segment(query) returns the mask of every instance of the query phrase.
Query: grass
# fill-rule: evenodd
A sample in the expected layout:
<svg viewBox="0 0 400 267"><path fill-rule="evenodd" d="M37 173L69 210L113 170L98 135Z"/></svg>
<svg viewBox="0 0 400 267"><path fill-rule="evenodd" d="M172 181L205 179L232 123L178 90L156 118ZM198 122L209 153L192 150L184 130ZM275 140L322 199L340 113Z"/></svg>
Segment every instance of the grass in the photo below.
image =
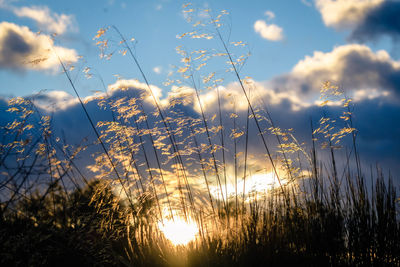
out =
<svg viewBox="0 0 400 267"><path fill-rule="evenodd" d="M129 89L124 95L106 92L96 100L100 107L110 113L112 120L95 122L61 58L60 63L96 138L97 153L92 156L91 175L79 167L79 155L87 155L87 144L73 146L57 135L52 127L52 117L44 114L35 105L35 99L17 98L9 100L9 110L17 119L2 128L4 139L0 146L0 226L0 263L4 266L58 266L62 265L135 266L273 266L297 265L302 266L400 266L400 228L398 196L391 177L385 177L380 169L364 171L361 165L349 99L342 100L343 115L339 120L323 115L316 128L311 121L309 148L298 141L292 131L279 128L266 104L255 101L257 89L250 79L241 77L240 71L246 59L234 53L237 43L229 43L222 32L221 22L226 12L222 12L198 30L182 35L197 39L215 37L223 52L196 50L189 52L179 48L183 64L177 72L182 78L175 80L181 91L167 106L158 99L129 43L115 26L100 30L97 36L103 55L109 49L122 49L122 53L130 56L144 82L141 94ZM227 71L237 79L242 95L231 96L232 110L222 106L223 96L219 89L220 79L203 67L205 63L212 65L212 60L228 61ZM175 245L159 230L159 225L180 220L193 222L198 230L197 238L185 245ZM248 144L255 137L261 142L265 159L260 160L263 178L277 180L269 186L247 191L259 171L249 158L261 155ZM208 114L201 95L206 88L215 90L217 101L216 114ZM339 88L328 82L322 88L323 98L342 98ZM190 116L182 110L188 98L198 109L197 116ZM116 34L119 46L115 48L108 47L106 34ZM351 144L347 153L339 153L338 147L344 139ZM246 104L242 115L236 110L241 101ZM269 143L267 136L274 136L276 143ZM228 191L231 181L234 190Z"/></svg>

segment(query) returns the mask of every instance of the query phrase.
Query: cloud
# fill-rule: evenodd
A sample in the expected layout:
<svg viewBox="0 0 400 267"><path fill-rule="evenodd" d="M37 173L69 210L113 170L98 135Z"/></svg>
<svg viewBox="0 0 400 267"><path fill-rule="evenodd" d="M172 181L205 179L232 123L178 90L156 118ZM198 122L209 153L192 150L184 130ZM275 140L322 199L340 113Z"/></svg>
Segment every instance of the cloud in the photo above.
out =
<svg viewBox="0 0 400 267"><path fill-rule="evenodd" d="M138 97L143 96L145 100L146 101L150 103L154 103L154 100L153 95L158 103L159 102L161 97L162 97L162 90L158 87L154 85L150 85L150 91L146 83L142 83L135 79L119 79L114 83L108 86L108 92L112 94L116 92L123 91L134 91L137 93L134 95L130 95L133 96Z"/></svg>
<svg viewBox="0 0 400 267"><path fill-rule="evenodd" d="M368 12L362 21L362 22L357 25L351 34L350 38L357 41L364 42L370 40L374 40L385 35L392 37L396 41L400 39L400 2L396 1L385 1Z"/></svg>
<svg viewBox="0 0 400 267"><path fill-rule="evenodd" d="M29 18L33 20L37 23L39 29L50 33L63 34L68 30L74 29L73 24L73 15L59 14L50 11L50 9L46 6L33 6L31 7L13 7L13 13L19 17L24 17Z"/></svg>
<svg viewBox="0 0 400 267"><path fill-rule="evenodd" d="M357 141L364 167L379 160L383 167L396 174L400 173L397 160L400 156L400 126L394 122L400 121L400 102L397 96L400 86L399 75L400 67L399 62L395 61L384 51L375 52L364 45L353 45L338 46L329 52L316 52L300 61L294 66L291 72L268 81L263 82L247 80L245 84L247 88L251 88L250 96L254 105L264 116L263 109L267 106L276 125L283 129L294 128L296 139L310 145L310 117L316 123L323 115L336 118L342 115L343 108L336 105L325 106L322 110L317 101L321 83L327 79L333 79L340 85L345 85L346 93L352 93L355 98L355 105L353 122L358 130ZM217 128L219 122L218 101L219 92L226 140L226 162L233 165L233 141L229 137L233 129L231 113L236 107L237 120L240 130L244 130L247 114L247 105L238 82L201 92L200 98L211 128ZM49 114L54 113L54 131L64 130L66 139L73 144L78 144L83 137L88 137L92 141L96 140L76 98L64 92L45 92L43 97L36 97L40 109ZM89 113L95 122L102 120L111 120L111 113L99 107L98 103L106 96L115 100L125 97L138 97L147 92L143 105L147 113L150 125L161 128L160 118L154 115L155 108L153 99L149 95L147 85L136 80L118 80L113 84L109 85L107 95L91 96L84 99ZM200 118L200 111L194 89L188 86L174 87L163 97L160 88L151 86L156 97L169 118L171 127L175 125L172 120L178 113L185 117ZM265 151L261 145L257 130L252 120L250 127L249 151L252 156L250 170L266 167ZM189 152L185 145L192 141L188 134L188 127L182 127L177 131L183 153ZM268 135L267 141L271 151L276 151L276 142L273 136ZM345 164L344 150L337 150L338 164ZM199 134L198 142L206 144L207 140L204 132ZM238 149L244 148L244 138L238 138ZM220 143L218 134L213 133L211 137L213 142ZM270 126L266 120L261 120L261 128L266 129ZM138 164L144 163L143 155L138 153ZM0 120L11 120L5 116L0 111ZM81 156L82 160L90 160L89 152L86 156ZM196 168L199 162L194 162L189 168ZM350 145L351 137L342 141ZM220 159L221 155L219 150L215 156ZM150 146L150 140L145 140L146 146ZM184 156L184 160L189 160L189 156ZM306 152L311 147L305 146ZM155 166L153 158L150 163ZM164 155L161 161L165 162Z"/></svg>
<svg viewBox="0 0 400 267"><path fill-rule="evenodd" d="M268 20L271 20L275 18L275 15L272 11L268 10L263 14L266 16L267 16Z"/></svg>
<svg viewBox="0 0 400 267"><path fill-rule="evenodd" d="M53 91L46 92L35 95L30 97L34 104L41 109L46 111L47 112L53 112L67 109L68 108L79 103L78 99L76 98L64 91L53 90Z"/></svg>
<svg viewBox="0 0 400 267"><path fill-rule="evenodd" d="M368 11L373 9L385 1L383 0L316 0L315 4L322 16L322 18L326 26L330 26L339 29L353 27L360 23L365 17Z"/></svg>
<svg viewBox="0 0 400 267"><path fill-rule="evenodd" d="M311 56L307 56L296 64L290 73L272 79L268 84L277 91L290 91L295 94L305 102L313 101L322 87L322 83L326 81L330 81L335 83L345 90L350 96L355 93L361 90L365 93L374 90L380 94L390 94L393 100L399 101L400 94L400 62L393 60L386 51L382 50L374 52L368 47L364 45L354 44L350 44L337 47L330 52L321 52L317 51ZM363 96L359 92L358 97Z"/></svg>
<svg viewBox="0 0 400 267"><path fill-rule="evenodd" d="M354 41L364 42L377 39L385 35L391 37L396 41L400 39L400 2L391 0L316 0L316 6L319 11L326 26L333 27L340 30L351 29L350 40L356 40Z"/></svg>
<svg viewBox="0 0 400 267"><path fill-rule="evenodd" d="M389 98L384 96L369 99L365 98L357 102L353 119L358 132L357 140L363 164L374 163L378 159L385 169L390 167L392 172L400 173L396 159L400 157L400 143L398 137L400 133L400 126L392 122L400 119L400 103L391 103ZM258 91L252 91L254 105L261 110L267 105L276 125L284 129L293 128L297 139L310 145L310 116L316 122L324 114L331 117L339 117L343 110L337 106L326 106L323 110L315 104L304 106L296 110L290 108L296 100L288 94L286 96L277 94L280 101L275 101L271 98L274 94L272 89L259 82L254 82ZM88 123L76 98L64 92L55 91L44 93L42 97L35 96L36 104L41 101L39 107L44 113L53 114L53 128L57 132L64 131L66 139L70 144L79 144L84 137L88 137L91 142L95 140L93 132ZM162 101L164 109L170 118L176 117L178 111L182 116L189 116L196 119L200 116L193 88L187 87L174 87ZM222 114L227 138L225 143L227 164L233 164L233 143L229 136L233 129L232 119L230 115L233 110L233 102L236 102L237 106L241 104L241 92L237 84L234 83L225 87L219 87L221 99ZM144 84L130 80L116 82L109 86L108 97L115 100L125 97L137 97L145 92ZM255 136L249 140L250 164L252 170L265 168L266 163L265 152L262 147L254 124L251 120L250 127L250 136ZM215 103L216 97L216 89L202 93L201 98L209 123L210 128L218 126L219 120L211 120L214 114L218 114L218 107ZM99 108L98 103L104 99L92 96L86 99L86 106L94 122L112 120L110 111ZM147 112L150 125L162 127L159 123L160 118L153 115L155 108L153 102L145 101L143 106ZM237 109L237 124L240 130L244 130L245 121L248 107ZM182 147L192 139L187 139L188 129L182 129L182 136L176 138L182 142ZM273 137L268 137L268 141L271 151L276 151L276 144ZM198 141L206 144L207 140L203 133L198 135ZM3 125L12 118L0 116L0 125ZM244 139L239 137L237 145L239 149L244 145ZM87 157L81 156L82 161L87 164L90 157L88 153ZM262 120L261 125L264 129L269 127L267 121ZM345 157L339 157L338 164L345 163ZM212 135L213 142L219 142L218 136ZM139 153L138 158L139 166L143 159ZM52 108L44 108L46 101ZM151 164L155 166L154 159L150 159ZM178 99L180 104L172 105ZM337 151L338 155L344 151ZM256 101L262 99L263 103ZM217 157L222 156L216 152ZM171 128L175 124L171 122ZM148 147L148 151L152 150ZM195 163L192 167L196 167Z"/></svg>
<svg viewBox="0 0 400 267"><path fill-rule="evenodd" d="M54 70L58 69L59 65L58 59L52 49L54 49L63 61L69 63L76 62L78 58L77 54L75 50L53 45L54 43L50 36L43 34L34 34L28 27L22 26L7 22L0 22L0 68L16 70Z"/></svg>
<svg viewBox="0 0 400 267"><path fill-rule="evenodd" d="M160 74L162 71L162 67L161 66L157 66L153 68L153 72L157 73L155 74Z"/></svg>
<svg viewBox="0 0 400 267"><path fill-rule="evenodd" d="M283 29L280 27L274 24L268 24L263 20L257 20L254 24L254 29L256 33L257 33L263 38L267 40L274 41L279 41L283 39Z"/></svg>
<svg viewBox="0 0 400 267"><path fill-rule="evenodd" d="M40 31L42 31L53 34L63 34L69 31L76 31L77 27L73 15L60 14L53 12L46 6L26 6L18 7L10 4L9 1L0 1L0 8L8 10L12 12L19 17L33 19L31 20L35 21Z"/></svg>

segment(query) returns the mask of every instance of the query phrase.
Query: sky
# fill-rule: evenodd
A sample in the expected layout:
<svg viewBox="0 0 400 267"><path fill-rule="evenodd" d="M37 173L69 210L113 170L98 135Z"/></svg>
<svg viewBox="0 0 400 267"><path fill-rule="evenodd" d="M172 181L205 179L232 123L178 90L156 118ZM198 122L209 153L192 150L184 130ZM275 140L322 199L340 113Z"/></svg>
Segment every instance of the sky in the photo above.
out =
<svg viewBox="0 0 400 267"><path fill-rule="evenodd" d="M153 84L161 87L167 76L171 65L176 65L180 60L174 49L183 42L175 37L189 29L182 12L183 1L130 1L108 0L103 1L66 2L62 1L4 1L0 10L1 21L12 23L20 27L27 26L34 33L41 31L47 34L55 32L59 34L56 38L55 45L74 50L76 56L83 55L87 65L97 69L108 83L113 82L113 74L135 77L137 75L130 61L120 57L113 59L113 65L107 64L99 59L99 51L96 47L93 38L99 28L114 24L128 37L137 39L136 52ZM247 4L236 1L193 2L199 8L208 6L214 10L227 10L230 14L232 40L247 42L252 56L246 66L246 71L256 80L267 80L277 75L289 72L294 65L306 55L311 55L315 51L328 52L335 46L345 43L345 35L330 28L325 27L318 12L310 3L298 1L290 1L290 5L284 1L252 1ZM22 66L7 66L3 63L1 68L0 77L4 82L0 89L0 95L27 95L44 89L70 91L56 64L39 71ZM255 30L256 23L264 22L282 28L282 33L277 40L268 40ZM84 95L89 95L96 85L87 84L79 91ZM36 17L21 13L23 9L37 12ZM49 19L41 21L39 10Z"/></svg>
<svg viewBox="0 0 400 267"><path fill-rule="evenodd" d="M234 49L232 42L242 42L247 45L242 50L251 54L239 72L244 77L249 76L257 88L258 97L269 104L271 114L281 127L292 128L304 139L309 135L309 118L313 117L317 121L321 114L340 115L340 107L334 103L321 109L320 90L324 82L330 81L338 85L346 97L351 97L361 156L366 165L374 165L378 162L385 170L400 175L400 60L398 47L400 34L400 2L387 0L306 0L234 1L230 0L210 1L192 1L191 5L181 8L187 1L157 0L141 1L137 0L53 1L0 0L0 99L4 107L7 99L16 96L28 97L41 92L38 104L43 111L51 112L55 117L59 127L86 129L74 93L61 69L54 50L67 65L80 95L89 101L94 92L104 89L100 77L111 94L118 95L127 87L136 91L143 87L143 80L131 59L120 49L116 48L111 59L100 58L100 52L95 37L99 30L114 24L129 41L133 38L132 47L151 85L156 88L160 101L169 102L178 97L177 89L164 83L182 65L181 58L176 52L177 45L191 51L198 46L191 38L178 38L184 33L192 31L191 25L198 19L207 19L201 9L211 9L214 15L225 9L229 14L224 17L223 36ZM239 103L242 97L234 75L220 74L225 78L221 85L226 92L236 95ZM202 91L201 95L207 112L211 117L215 109L215 91ZM221 43L201 39L198 44L222 50ZM116 47L120 39L109 29L106 35ZM6 114L0 114L0 123L4 125L10 120ZM199 112L194 104L184 110L194 113ZM220 70L225 68L222 62L210 66ZM238 114L244 114L247 110L238 104L237 109ZM193 13L194 20L188 24L188 13ZM95 105L89 105L97 116ZM71 131L71 136L78 134Z"/></svg>

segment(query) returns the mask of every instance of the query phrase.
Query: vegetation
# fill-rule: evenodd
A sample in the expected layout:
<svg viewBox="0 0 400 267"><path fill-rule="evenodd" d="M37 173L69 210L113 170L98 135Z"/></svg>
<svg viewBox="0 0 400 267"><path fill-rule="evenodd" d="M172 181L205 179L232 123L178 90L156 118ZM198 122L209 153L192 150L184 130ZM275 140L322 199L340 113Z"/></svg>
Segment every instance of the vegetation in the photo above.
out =
<svg viewBox="0 0 400 267"><path fill-rule="evenodd" d="M242 46L242 42L228 43L222 29L225 12L215 17L210 14L208 22L194 21L196 30L180 36L194 39L217 40L223 51L203 50L186 51L181 47L176 50L182 57L183 66L176 68L182 78L168 81L179 89L167 106L158 99L129 43L115 26L101 29L96 36L103 56L108 58L117 50L131 57L144 83L136 83L140 90L120 89L120 95L110 90L99 95L96 100L100 107L108 112L113 120L96 122L79 94L65 63L60 58L60 63L70 84L74 90L96 138L95 144L71 145L52 128L52 118L36 107L35 99L16 98L9 101L9 111L17 119L2 128L4 138L0 145L0 262L2 266L58 266L63 265L128 266L283 266L291 264L299 266L400 266L400 228L398 196L390 176L385 178L379 166L367 176L361 165L356 142L357 132L352 123L351 100L343 96L338 87L327 81L322 88L322 106L333 100L341 104L344 113L338 118L322 117L316 130L311 122L310 146L298 142L293 131L280 129L275 123L266 103L258 103L252 98L258 91L251 78L242 78L240 72L247 56L236 56L235 49ZM219 89L222 79L217 78L219 71L209 73L205 66L221 59L228 62L227 73L236 77L241 94L224 95ZM196 225L196 233L191 242L178 243L168 238L163 226L180 221ZM206 89L214 90L218 106L216 114L209 114L204 106L201 93ZM96 147L89 174L79 166L80 155L87 155L92 146ZM264 152L253 151L249 139L258 138ZM188 100L196 109L196 115L190 116L184 112ZM337 152L345 139L350 145L346 154ZM229 98L233 108L227 111L222 98ZM264 181L263 187L251 185L256 177ZM239 114L239 103L245 103L244 117ZM106 34L116 34L118 41L110 42ZM265 158L254 163L253 157L265 153ZM191 6L184 6L185 14L195 13ZM191 22L199 17L194 14L187 17ZM270 145L266 135L272 136L275 141ZM120 80L121 85L132 86L125 80ZM84 72L89 75L90 69L85 68Z"/></svg>

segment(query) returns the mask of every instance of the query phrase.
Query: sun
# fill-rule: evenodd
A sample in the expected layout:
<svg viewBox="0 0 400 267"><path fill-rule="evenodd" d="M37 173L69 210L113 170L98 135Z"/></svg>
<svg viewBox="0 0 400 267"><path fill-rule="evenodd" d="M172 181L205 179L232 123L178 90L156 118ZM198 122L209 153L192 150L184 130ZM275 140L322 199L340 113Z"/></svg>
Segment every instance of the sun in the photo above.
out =
<svg viewBox="0 0 400 267"><path fill-rule="evenodd" d="M171 241L175 245L185 245L196 238L199 230L196 224L192 222L188 221L188 222L183 219L184 218L176 217L173 219L164 220L164 223L160 222L158 224L159 229L161 230L165 237Z"/></svg>

